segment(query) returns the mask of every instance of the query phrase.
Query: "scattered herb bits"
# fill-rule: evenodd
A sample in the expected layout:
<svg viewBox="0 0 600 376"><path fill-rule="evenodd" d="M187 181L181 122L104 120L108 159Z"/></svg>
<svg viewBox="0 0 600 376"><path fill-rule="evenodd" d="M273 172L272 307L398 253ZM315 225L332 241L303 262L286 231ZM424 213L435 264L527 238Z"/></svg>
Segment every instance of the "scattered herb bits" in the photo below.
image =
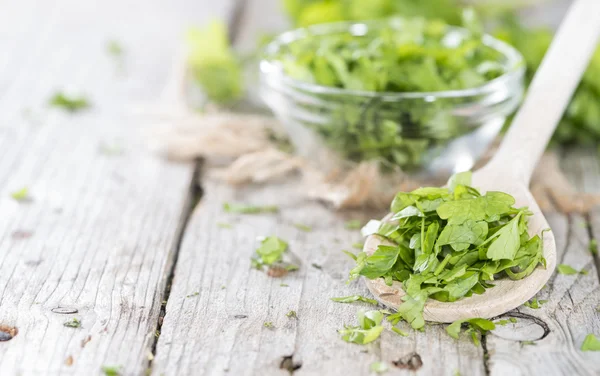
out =
<svg viewBox="0 0 600 376"><path fill-rule="evenodd" d="M241 203L224 203L223 206L224 211L229 213L244 214L250 214L271 213L275 213L279 211L278 207L273 205L265 206L250 205Z"/></svg>
<svg viewBox="0 0 600 376"><path fill-rule="evenodd" d="M449 325L446 329L447 333L453 338L458 339L461 331L461 327L466 326L465 334L466 333L472 337L473 343L477 346L479 346L480 342L479 338L476 333L485 334L489 331L495 329L495 324L491 321L486 319L478 318L471 318L473 319L460 320L456 321Z"/></svg>
<svg viewBox="0 0 600 376"><path fill-rule="evenodd" d="M72 319L63 323L64 326L67 327L73 328L77 328L81 327L81 322L79 319L75 318Z"/></svg>
<svg viewBox="0 0 600 376"><path fill-rule="evenodd" d="M263 266L269 266L268 275L274 277L283 277L288 272L300 269L297 265L283 261L284 254L288 247L288 243L285 241L275 236L270 236L262 239L260 245L251 259L251 263L253 267L259 270L263 270Z"/></svg>
<svg viewBox="0 0 600 376"><path fill-rule="evenodd" d="M581 346L581 351L600 351L600 339L593 334L588 334L585 338Z"/></svg>
<svg viewBox="0 0 600 376"><path fill-rule="evenodd" d="M21 202L25 202L30 200L29 191L27 187L24 187L20 189L11 193L11 197L15 200Z"/></svg>
<svg viewBox="0 0 600 376"><path fill-rule="evenodd" d="M470 185L470 173L462 173L451 178L448 188L420 188L411 192L399 192L390 206L393 216L390 221L381 223L375 233L393 242L394 246L380 245L371 256L363 252L358 254L355 267L350 271L350 281L362 275L369 279L383 278L389 286L394 281L401 282L406 293L403 304L399 306L397 315L410 323L413 328L418 329L424 326L423 311L427 298L445 302L452 302L471 295L484 293L487 288L493 288L493 281L500 278L521 279L530 275L538 265L545 265L542 247L542 239L537 235L530 237L527 232L527 217L532 214L525 208L514 208L515 199L506 193L490 191L483 195Z"/></svg>
<svg viewBox="0 0 600 376"><path fill-rule="evenodd" d="M332 301L342 303L362 302L374 305L378 305L378 302L374 299L367 298L363 296L357 295L352 295L354 296L339 297L331 298Z"/></svg>
<svg viewBox="0 0 600 376"><path fill-rule="evenodd" d="M119 366L102 366L101 369L105 376L120 376L121 374L121 367Z"/></svg>
<svg viewBox="0 0 600 376"><path fill-rule="evenodd" d="M577 270L570 266L565 264L560 264L557 266L557 270L559 274L568 275L575 275L579 273Z"/></svg>
<svg viewBox="0 0 600 376"><path fill-rule="evenodd" d="M59 92L50 98L49 104L54 107L61 108L67 111L74 113L89 108L90 104L86 97L82 96L69 95L64 93Z"/></svg>
<svg viewBox="0 0 600 376"><path fill-rule="evenodd" d="M534 298L529 301L524 303L523 305L532 309L539 309L543 304L547 303L547 300L539 300L536 298Z"/></svg>
<svg viewBox="0 0 600 376"><path fill-rule="evenodd" d="M344 329L338 330L344 341L363 345L374 341L379 337L384 328L381 324L383 319L383 313L376 310L365 312L361 310L358 314L358 326L345 326Z"/></svg>

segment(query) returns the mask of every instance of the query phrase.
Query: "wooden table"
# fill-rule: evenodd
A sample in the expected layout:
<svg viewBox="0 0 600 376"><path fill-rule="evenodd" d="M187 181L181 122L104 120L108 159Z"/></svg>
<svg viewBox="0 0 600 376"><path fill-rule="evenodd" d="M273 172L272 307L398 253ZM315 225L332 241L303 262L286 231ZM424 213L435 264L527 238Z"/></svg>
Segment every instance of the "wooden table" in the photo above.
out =
<svg viewBox="0 0 600 376"><path fill-rule="evenodd" d="M172 0L140 0L89 2L73 0L0 2L0 196L0 329L2 338L15 337L0 344L0 375L75 375L102 374L101 366L119 366L122 375L284 375L293 368L298 375L368 375L371 362L383 360L391 366L388 374L410 374L390 363L415 353L422 361L418 375L560 375L599 375L600 353L578 351L586 333L600 334L598 259L587 250L591 237L600 237L600 210L582 216L547 213L558 242L559 261L590 273L576 276L556 275L537 298L549 301L538 310L522 307L505 316L518 318L517 324L500 327L475 346L466 338L455 340L446 335L444 325L428 325L425 331L405 338L386 331L378 342L366 347L343 342L336 330L353 323L360 304L348 305L331 302L330 297L368 293L361 283L345 284L352 261L339 251L360 240L356 232L344 229L343 222L351 218L365 219L374 213L335 213L317 203L305 200L292 184L237 189L203 178L201 165L168 163L148 151L139 129L147 125L129 116L132 106L158 102L170 69L173 55L186 27L218 16L235 25L237 47L249 48L260 30L278 30L285 25L276 0ZM302 261L300 270L278 280L249 267L258 235L277 235L290 241L290 250ZM600 163L593 153L569 152L562 159L570 178L582 191L600 191ZM73 115L47 108L46 102L56 89L80 88L92 98L93 110ZM250 216L226 214L221 208L226 200L280 205L281 213ZM105 51L109 39L118 39L126 48L124 73ZM9 192L28 186L32 201L16 204ZM123 145L123 154L102 153L102 143ZM74 318L81 320L81 328L65 327L63 323ZM299 222L314 228L309 235L293 226ZM232 223L233 229L218 227L217 222ZM297 311L297 319L285 316L291 310Z"/></svg>

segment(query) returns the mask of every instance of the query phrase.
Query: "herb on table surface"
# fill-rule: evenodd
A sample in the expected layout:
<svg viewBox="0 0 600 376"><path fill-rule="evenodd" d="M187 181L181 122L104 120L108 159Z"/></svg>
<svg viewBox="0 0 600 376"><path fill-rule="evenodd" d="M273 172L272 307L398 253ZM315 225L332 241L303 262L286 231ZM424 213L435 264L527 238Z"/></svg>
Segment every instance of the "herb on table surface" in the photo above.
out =
<svg viewBox="0 0 600 376"><path fill-rule="evenodd" d="M547 300L538 300L537 298L533 298L533 299L529 301L524 303L523 305L532 309L539 309L543 304L547 303Z"/></svg>
<svg viewBox="0 0 600 376"><path fill-rule="evenodd" d="M90 107L89 101L83 96L78 96L68 95L64 93L59 92L54 95L49 101L50 106L61 108L74 113Z"/></svg>
<svg viewBox="0 0 600 376"><path fill-rule="evenodd" d="M557 266L557 270L559 274L568 275L572 275L579 274L579 272L577 270L570 266L565 264L560 264Z"/></svg>
<svg viewBox="0 0 600 376"><path fill-rule="evenodd" d="M289 287L289 285L285 283L281 283L280 286L281 287Z"/></svg>
<svg viewBox="0 0 600 376"><path fill-rule="evenodd" d="M378 305L378 302L374 299L367 298L363 296L357 295L352 295L354 296L339 297L331 298L332 301L342 303L348 303L357 302L357 301L371 304L376 305Z"/></svg>
<svg viewBox="0 0 600 376"><path fill-rule="evenodd" d="M297 319L298 317L296 311L292 310L290 311L285 315L289 318L292 318Z"/></svg>
<svg viewBox="0 0 600 376"><path fill-rule="evenodd" d="M353 253L349 251L345 250L342 250L342 252L349 256L351 258L355 261L357 260L357 256Z"/></svg>
<svg viewBox="0 0 600 376"><path fill-rule="evenodd" d="M118 41L115 40L111 40L107 42L106 46L106 50L108 54L116 58L121 58L124 53L124 49L122 46Z"/></svg>
<svg viewBox="0 0 600 376"><path fill-rule="evenodd" d="M218 222L217 225L219 228L228 229L232 229L233 227L233 225L229 223L222 222Z"/></svg>
<svg viewBox="0 0 600 376"><path fill-rule="evenodd" d="M72 318L72 319L63 323L63 324L65 327L78 328L81 326L81 322L80 320L76 318Z"/></svg>
<svg viewBox="0 0 600 376"><path fill-rule="evenodd" d="M509 318L509 321L512 323L516 323L517 321L517 319L513 317Z"/></svg>
<svg viewBox="0 0 600 376"><path fill-rule="evenodd" d="M356 265L350 272L350 281L362 276L370 279L383 278L389 286L394 281L401 282L406 293L396 315L410 323L413 328L418 329L424 326L423 311L427 298L445 302L452 302L471 295L484 293L487 288L493 288L493 281L502 278L518 280L529 276L539 264L545 265L542 247L542 239L537 235L530 237L527 232L527 217L532 214L525 208L514 208L514 197L504 193L491 191L483 195L470 185L470 174L463 173L452 178L449 188L420 188L411 192L398 192L391 205L392 220L381 224L376 233L394 243L394 245L379 245L373 254L359 253L355 261Z"/></svg>
<svg viewBox="0 0 600 376"><path fill-rule="evenodd" d="M337 331L342 335L342 339L345 341L364 345L377 339L380 335L384 328L381 324L384 315L379 311L374 310L365 312L360 310L358 313L358 326L350 326L346 325L343 329Z"/></svg>
<svg viewBox="0 0 600 376"><path fill-rule="evenodd" d="M395 326L392 326L391 330L401 336L406 337L409 335L408 333Z"/></svg>
<svg viewBox="0 0 600 376"><path fill-rule="evenodd" d="M588 248L590 252L594 255L598 254L598 243L596 239L592 239L589 244Z"/></svg>
<svg viewBox="0 0 600 376"><path fill-rule="evenodd" d="M321 270L322 270L322 266L318 264L314 263L313 263L310 265L316 269Z"/></svg>
<svg viewBox="0 0 600 376"><path fill-rule="evenodd" d="M187 298L195 297L199 295L199 292L197 291L195 292L194 292L188 295L186 295L186 299Z"/></svg>
<svg viewBox="0 0 600 376"><path fill-rule="evenodd" d="M361 228L362 227L362 223L361 221L357 219L353 219L353 220L346 221L344 224L344 228L350 230L357 230Z"/></svg>
<svg viewBox="0 0 600 376"><path fill-rule="evenodd" d="M376 373L384 373L388 371L388 366L385 362L377 361L379 362L375 362L371 363L370 368L370 370Z"/></svg>
<svg viewBox="0 0 600 376"><path fill-rule="evenodd" d="M264 322L263 325L265 328L272 329L274 328L274 324L271 322Z"/></svg>
<svg viewBox="0 0 600 376"><path fill-rule="evenodd" d="M305 232L310 232L312 231L312 227L299 223L294 224L294 226L299 230Z"/></svg>
<svg viewBox="0 0 600 376"><path fill-rule="evenodd" d="M362 250L364 246L364 243L360 242L357 242L352 244L352 247L356 249Z"/></svg>
<svg viewBox="0 0 600 376"><path fill-rule="evenodd" d="M263 266L269 266L268 275L275 277L281 277L291 271L299 270L299 266L285 262L283 262L283 256L288 247L288 243L285 241L275 236L270 236L262 239L260 245L255 252L251 259L252 266L258 270L262 270Z"/></svg>
<svg viewBox="0 0 600 376"><path fill-rule="evenodd" d="M24 187L20 189L11 193L11 197L15 200L21 202L29 201L30 200L29 191L27 187Z"/></svg>
<svg viewBox="0 0 600 376"><path fill-rule="evenodd" d="M581 351L600 351L600 339L599 339L593 334L588 334L585 338L581 346Z"/></svg>
<svg viewBox="0 0 600 376"><path fill-rule="evenodd" d="M229 213L244 214L274 213L278 212L279 208L273 205L263 206L249 205L241 203L229 203L225 202L223 206L224 211Z"/></svg>
<svg viewBox="0 0 600 376"><path fill-rule="evenodd" d="M530 340L526 340L524 341L520 341L520 343L522 347L524 346L533 345L537 345L534 341Z"/></svg>
<svg viewBox="0 0 600 376"><path fill-rule="evenodd" d="M121 367L119 366L102 366L101 369L105 376L117 376L121 375L121 372L120 371Z"/></svg>
<svg viewBox="0 0 600 376"><path fill-rule="evenodd" d="M447 333L453 338L458 339L461 331L461 327L464 323L467 327L465 333L470 335L475 345L479 346L479 338L477 337L477 333L484 334L491 330L495 330L495 324L491 321L486 319L478 318L471 318L473 319L458 320L449 325L446 329Z"/></svg>
<svg viewBox="0 0 600 376"><path fill-rule="evenodd" d="M214 21L203 28L191 28L187 34L188 62L193 78L210 100L219 103L227 103L239 99L243 93L243 83L241 62L234 53L228 40L227 27L222 21Z"/></svg>

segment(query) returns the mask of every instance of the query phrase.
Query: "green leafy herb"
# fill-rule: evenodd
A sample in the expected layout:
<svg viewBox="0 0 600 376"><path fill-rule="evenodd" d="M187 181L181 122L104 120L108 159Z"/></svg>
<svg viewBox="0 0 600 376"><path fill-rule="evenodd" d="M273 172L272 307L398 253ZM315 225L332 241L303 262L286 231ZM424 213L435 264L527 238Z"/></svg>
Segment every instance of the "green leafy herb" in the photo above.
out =
<svg viewBox="0 0 600 376"><path fill-rule="evenodd" d="M513 317L509 318L509 321L512 323L516 323L517 321L517 319Z"/></svg>
<svg viewBox="0 0 600 376"><path fill-rule="evenodd" d="M388 371L388 365L384 362L372 362L370 366L371 371L375 372L376 373L384 373Z"/></svg>
<svg viewBox="0 0 600 376"><path fill-rule="evenodd" d="M240 59L236 57L229 43L227 32L227 27L223 21L214 21L203 28L192 28L187 32L188 63L195 80L210 100L220 103L232 102L240 98L243 93L242 69Z"/></svg>
<svg viewBox="0 0 600 376"><path fill-rule="evenodd" d="M547 303L547 300L538 300L537 298L533 298L533 299L529 301L524 303L523 305L530 308L535 309L539 309L543 304Z"/></svg>
<svg viewBox="0 0 600 376"><path fill-rule="evenodd" d="M264 322L263 325L265 328L272 329L274 328L274 324L271 322Z"/></svg>
<svg viewBox="0 0 600 376"><path fill-rule="evenodd" d="M408 333L395 326L392 326L391 330L401 336L406 337L409 335Z"/></svg>
<svg viewBox="0 0 600 376"><path fill-rule="evenodd" d="M590 252L594 255L598 254L598 243L596 239L592 239L589 244L588 248Z"/></svg>
<svg viewBox="0 0 600 376"><path fill-rule="evenodd" d="M194 292L188 295L186 295L186 298L190 298L195 297L199 295L199 292L197 291L195 292Z"/></svg>
<svg viewBox="0 0 600 376"><path fill-rule="evenodd" d="M116 58L120 58L124 54L124 50L122 46L118 41L114 40L111 40L107 42L106 48L108 53L112 56Z"/></svg>
<svg viewBox="0 0 600 376"><path fill-rule="evenodd" d="M461 326L466 325L467 327L465 333L470 335L475 345L478 346L479 344L479 338L477 337L477 333L480 333L481 335L485 334L489 331L495 329L495 323L487 319L477 318L462 320L455 321L446 328L447 333L453 338L458 339L461 331Z"/></svg>
<svg viewBox="0 0 600 376"><path fill-rule="evenodd" d="M557 267L557 269L558 273L566 275L574 275L579 273L577 270L570 266L565 264L559 264Z"/></svg>
<svg viewBox="0 0 600 376"><path fill-rule="evenodd" d="M303 224L297 223L293 225L299 230L305 232L310 232L312 231L312 227Z"/></svg>
<svg viewBox="0 0 600 376"><path fill-rule="evenodd" d="M273 213L280 211L278 207L273 205L267 206L260 206L250 205L239 203L224 203L223 208L226 212L230 213L245 214Z"/></svg>
<svg viewBox="0 0 600 376"><path fill-rule="evenodd" d="M361 221L357 219L353 219L345 222L344 227L349 230L357 230L361 228L362 227L362 223Z"/></svg>
<svg viewBox="0 0 600 376"><path fill-rule="evenodd" d="M520 341L521 346L526 346L537 345L534 341L528 340L524 340L526 341Z"/></svg>
<svg viewBox="0 0 600 376"><path fill-rule="evenodd" d="M371 255L361 252L355 256L355 266L350 272L350 280L363 276L369 279L382 278L389 286L394 281L401 282L406 294L394 317L408 321L414 329L420 329L424 326L423 311L427 298L445 302L452 302L471 295L484 293L487 288L493 288L493 281L500 278L519 279L527 277L540 265L544 264L541 236L536 235L531 238L527 232L527 218L532 214L525 208L514 208L514 197L500 192L488 192L484 195L469 185L470 174L464 173L449 180L448 188L425 187L409 192L398 192L391 205L392 219L380 225L374 232L394 245L379 245Z"/></svg>
<svg viewBox="0 0 600 376"><path fill-rule="evenodd" d="M593 334L588 334L585 338L581 346L581 351L600 351L600 339L599 339Z"/></svg>
<svg viewBox="0 0 600 376"><path fill-rule="evenodd" d="M281 261L284 253L288 246L287 242L275 236L271 236L263 239L260 245L252 259L252 264L255 268L260 269L266 265L268 266ZM286 268L288 271L297 269L297 266L293 265L288 265L291 269Z"/></svg>
<svg viewBox="0 0 600 376"><path fill-rule="evenodd" d="M357 260L357 256L353 253L349 251L345 250L342 250L342 252L349 256L351 258L355 261Z"/></svg>
<svg viewBox="0 0 600 376"><path fill-rule="evenodd" d="M365 244L361 242L357 242L352 244L352 247L356 249L363 249L364 245Z"/></svg>
<svg viewBox="0 0 600 376"><path fill-rule="evenodd" d="M510 321L506 319L502 319L494 323L497 325L504 326L511 322Z"/></svg>
<svg viewBox="0 0 600 376"><path fill-rule="evenodd" d="M280 287L289 287L289 285L284 283L282 283L281 282Z"/></svg>
<svg viewBox="0 0 600 376"><path fill-rule="evenodd" d="M297 313L293 310L289 311L286 315L288 318L292 318L297 319L298 317L297 318Z"/></svg>
<svg viewBox="0 0 600 376"><path fill-rule="evenodd" d="M384 328L381 324L384 315L379 311L360 311L358 314L358 326L346 326L342 329L337 331L342 335L342 339L347 342L357 343L363 345L372 342L378 338Z"/></svg>
<svg viewBox="0 0 600 376"><path fill-rule="evenodd" d="M15 200L21 202L28 201L30 200L29 191L27 187L24 187L20 189L11 193L11 197Z"/></svg>
<svg viewBox="0 0 600 376"><path fill-rule="evenodd" d="M81 326L81 322L80 320L76 318L72 318L72 319L63 323L63 324L65 327L78 328Z"/></svg>
<svg viewBox="0 0 600 376"><path fill-rule="evenodd" d="M350 303L359 301L375 305L378 305L378 302L374 299L367 298L363 296L358 295L355 295L351 296L331 298L331 300L335 302L346 303Z"/></svg>
<svg viewBox="0 0 600 376"><path fill-rule="evenodd" d="M335 88L367 92L434 92L478 87L506 73L500 54L482 41L480 32L465 33L458 37L451 27L442 21L419 18L404 18L391 21L380 27L370 27L365 34L337 32L328 35L309 28L304 37L280 46L266 58L279 65L287 76L298 81ZM415 101L389 101L369 96L334 96L315 93L311 99L317 102L326 101L336 108L324 114L328 121L308 121L303 123L321 137L325 144L345 158L353 161L378 160L385 166L396 165L408 170L421 166L436 149L441 149L456 138L472 132L472 128L450 112L453 106L461 104L464 99L439 98L433 103L422 103ZM338 7L347 7L339 1L333 1Z"/></svg>
<svg viewBox="0 0 600 376"><path fill-rule="evenodd" d="M86 98L82 96L78 96L68 95L64 93L59 92L54 95L49 101L50 106L61 108L70 112L77 112L90 107L90 104Z"/></svg>
<svg viewBox="0 0 600 376"><path fill-rule="evenodd" d="M121 374L120 369L122 368L119 366L102 366L101 369L105 376L120 376Z"/></svg>

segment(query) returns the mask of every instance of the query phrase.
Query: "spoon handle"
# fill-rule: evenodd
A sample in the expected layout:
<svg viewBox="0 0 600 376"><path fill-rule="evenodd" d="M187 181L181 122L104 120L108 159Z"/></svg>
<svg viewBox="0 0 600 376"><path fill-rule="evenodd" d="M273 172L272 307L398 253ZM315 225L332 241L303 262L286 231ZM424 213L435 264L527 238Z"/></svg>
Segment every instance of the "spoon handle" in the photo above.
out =
<svg viewBox="0 0 600 376"><path fill-rule="evenodd" d="M527 95L512 123L497 153L486 168L504 173L504 176L511 176L528 185L535 166L543 153L585 70L596 47L600 31L600 0L576 0L570 7L529 87Z"/></svg>

